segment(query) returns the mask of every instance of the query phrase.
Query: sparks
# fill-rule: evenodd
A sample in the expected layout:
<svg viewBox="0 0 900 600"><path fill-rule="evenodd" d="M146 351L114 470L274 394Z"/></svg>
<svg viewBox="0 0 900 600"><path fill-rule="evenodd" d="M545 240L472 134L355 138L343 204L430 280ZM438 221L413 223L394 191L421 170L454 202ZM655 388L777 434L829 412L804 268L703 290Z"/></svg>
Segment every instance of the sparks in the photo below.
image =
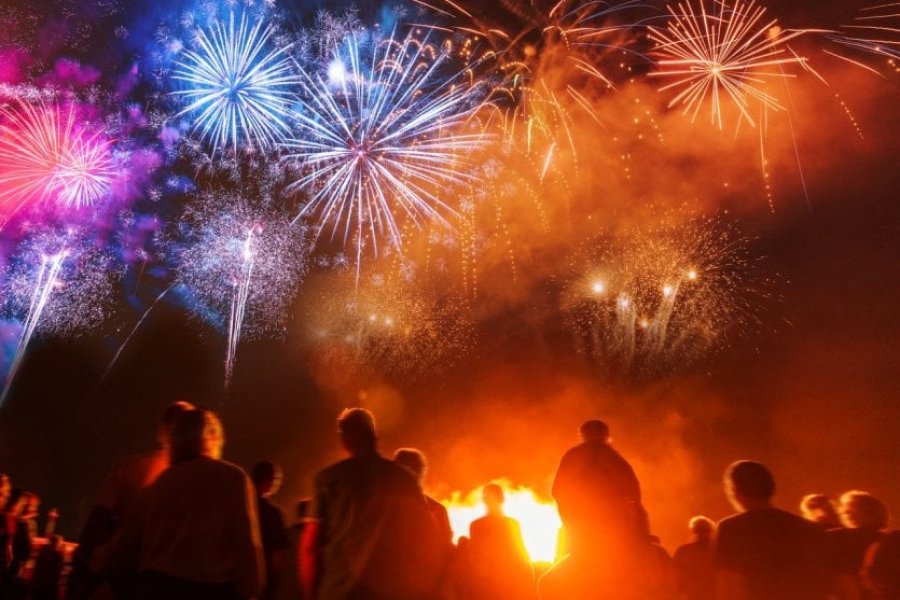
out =
<svg viewBox="0 0 900 600"><path fill-rule="evenodd" d="M193 115L193 128L202 139L212 144L214 154L225 146L234 150L244 143L267 149L282 141L289 132L288 107L292 87L298 80L288 51L290 46L273 48L274 28L259 18L253 23L244 12L237 20L231 11L227 24L220 20L196 33L196 49L186 50L171 77L184 87L171 93L185 100L186 105L176 116Z"/></svg>
<svg viewBox="0 0 900 600"><path fill-rule="evenodd" d="M358 266L368 237L377 255L379 239L385 237L395 249L402 246L399 219L406 218L418 226L428 221L446 222L446 217L456 212L444 199L444 193L468 178L466 168L472 152L482 147L488 139L484 132L468 130L469 119L480 109L480 87L468 85L463 72L444 77L446 53L432 54L434 48L410 35L405 38L363 43L358 34L349 34L343 47L336 49L325 74L302 70L296 133L285 145L289 159L300 162L306 173L288 188L292 191L307 191L308 199L297 217L317 215L319 234L330 225L333 238L342 235L344 244L354 238Z"/></svg>
<svg viewBox="0 0 900 600"><path fill-rule="evenodd" d="M666 28L651 27L650 39L656 44L658 70L650 75L673 80L663 86L659 91L678 90L668 107L683 105L685 114L690 113L693 122L705 104L709 102L711 122L723 127L723 100L727 97L738 110L742 118L755 125L751 112L751 100L771 110L783 110L779 100L764 89L766 82L786 78L783 67L791 65L804 65L806 60L788 51L787 42L801 35L803 31L780 32L776 20L762 21L766 11L753 0L728 2L715 0L715 9L707 10L708 0L698 0L698 7L691 1L669 7L670 20Z"/></svg>

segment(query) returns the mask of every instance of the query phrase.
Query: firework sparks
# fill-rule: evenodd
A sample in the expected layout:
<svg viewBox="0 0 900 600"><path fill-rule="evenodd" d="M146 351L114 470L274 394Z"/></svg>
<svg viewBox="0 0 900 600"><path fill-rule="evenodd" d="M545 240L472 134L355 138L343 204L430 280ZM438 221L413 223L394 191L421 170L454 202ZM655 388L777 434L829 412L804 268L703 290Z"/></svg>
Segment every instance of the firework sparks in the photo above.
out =
<svg viewBox="0 0 900 600"><path fill-rule="evenodd" d="M266 25L262 16L251 22L245 11L236 22L235 14L231 11L227 24L220 20L196 33L196 49L185 50L171 77L185 87L171 93L184 99L187 105L177 116L192 114L194 119L193 129L199 132L201 138L212 144L214 154L222 147L237 148L241 142L265 148L273 147L289 133L288 110L292 86L298 81L287 47L272 48L273 25Z"/></svg>
<svg viewBox="0 0 900 600"><path fill-rule="evenodd" d="M195 312L223 329L226 335L225 382L230 383L240 341L247 336L258 337L282 331L289 304L305 271L305 242L301 231L270 210L252 207L241 197L228 193L220 195L204 194L186 216L186 243L177 251L178 279L187 289Z"/></svg>
<svg viewBox="0 0 900 600"><path fill-rule="evenodd" d="M659 91L678 90L668 106L683 105L685 113L695 120L704 105L709 104L711 121L723 127L723 99L730 99L742 118L755 125L751 112L751 100L771 110L783 110L779 100L765 90L766 82L786 78L783 67L794 65L805 66L806 60L788 51L787 42L805 33L801 31L782 32L777 26L777 20L764 21L766 10L751 0L747 2L736 0L732 3L716 0L713 10L707 10L707 0L698 0L699 6L690 1L668 7L671 17L666 29L651 27L650 39L655 42L659 69L650 75L674 80L661 87Z"/></svg>
<svg viewBox="0 0 900 600"><path fill-rule="evenodd" d="M52 201L65 208L78 208L92 204L107 194L113 181L115 170L109 144L100 131L91 132L77 125L75 110L40 104L35 107L23 101L0 109L0 205L7 216L31 202Z"/></svg>
<svg viewBox="0 0 900 600"><path fill-rule="evenodd" d="M579 273L570 289L565 313L583 349L597 359L602 368L613 374L623 375L664 373L686 366L726 340L729 333L752 317L751 302L752 288L746 273L751 267L746 241L732 228L710 220L650 233L637 232L624 240L604 240L587 250L574 266Z"/></svg>
<svg viewBox="0 0 900 600"><path fill-rule="evenodd" d="M345 244L354 236L358 266L368 237L377 255L379 237L386 236L392 246L401 248L400 218L408 219L417 224L433 220L443 222L455 212L441 195L466 179L467 155L485 144L487 135L480 131L466 132L471 118L480 109L480 86L469 86L462 71L446 77L442 73L447 55L411 35L403 39L363 42L358 33L349 34L343 47L336 50L326 73L302 71L296 136L285 143L290 159L299 161L307 172L288 188L307 191L309 198L297 217L318 214L319 234L330 224L333 238L341 233Z"/></svg>
<svg viewBox="0 0 900 600"><path fill-rule="evenodd" d="M896 62L900 57L900 3L884 3L861 8L852 24L842 27L847 33L843 35L829 32L828 38L854 50L882 56L888 58L890 64L896 67Z"/></svg>
<svg viewBox="0 0 900 600"><path fill-rule="evenodd" d="M62 234L40 230L23 241L9 268L0 280L3 286L3 301L0 308L4 317L20 321L22 328L0 400L0 405L5 400L32 341L38 335L64 335L93 328L105 318L107 305L111 295L113 274L110 269L110 258L93 246L79 232L69 231Z"/></svg>

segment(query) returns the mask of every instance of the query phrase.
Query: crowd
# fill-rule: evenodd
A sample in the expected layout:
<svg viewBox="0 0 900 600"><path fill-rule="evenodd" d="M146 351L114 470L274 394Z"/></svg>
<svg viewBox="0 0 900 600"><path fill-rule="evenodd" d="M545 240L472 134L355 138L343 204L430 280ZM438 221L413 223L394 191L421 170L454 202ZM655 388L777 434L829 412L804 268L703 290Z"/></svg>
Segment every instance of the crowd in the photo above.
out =
<svg viewBox="0 0 900 600"><path fill-rule="evenodd" d="M216 414L181 401L166 408L158 427L158 450L125 460L111 472L88 518L67 568L60 537L52 535L54 519L48 519L47 539L36 552L38 500L36 495L12 489L8 477L0 475L0 600L241 600L900 600L900 531L888 531L888 512L883 503L864 491L843 493L837 506L821 493L803 498L800 516L774 507L775 481L766 465L752 461L733 462L724 475L725 491L737 513L716 523L700 515L690 520L691 540L670 556L654 535L642 502L640 482L626 459L612 446L606 423L590 420L580 428L581 442L563 455L551 490L563 524L560 559L545 572L536 572L525 550L519 523L504 514L504 491L494 483L482 487L485 515L471 523L469 534L454 541L446 508L423 492L428 463L420 450L402 447L390 459L379 452L374 416L366 409L346 409L338 419L338 436L348 458L322 469L314 479L314 498L298 502L290 527L271 500L281 484L282 472L274 462L259 462L249 473L221 459L225 436Z"/></svg>

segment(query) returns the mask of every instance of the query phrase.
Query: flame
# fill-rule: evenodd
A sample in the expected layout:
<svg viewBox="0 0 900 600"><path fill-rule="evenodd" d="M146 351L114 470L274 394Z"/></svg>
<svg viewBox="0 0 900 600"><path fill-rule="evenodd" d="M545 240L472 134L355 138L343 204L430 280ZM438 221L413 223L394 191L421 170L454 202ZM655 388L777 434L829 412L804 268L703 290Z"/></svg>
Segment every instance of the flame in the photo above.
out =
<svg viewBox="0 0 900 600"><path fill-rule="evenodd" d="M556 557L557 544L561 523L555 504L552 500L541 499L532 489L522 486L515 486L506 480L496 482L504 489L505 497L504 513L519 522L525 547L532 562L541 563L552 563ZM442 502L447 508L455 543L462 536L468 536L470 524L485 514L480 488L464 494L458 491L453 493L450 499Z"/></svg>

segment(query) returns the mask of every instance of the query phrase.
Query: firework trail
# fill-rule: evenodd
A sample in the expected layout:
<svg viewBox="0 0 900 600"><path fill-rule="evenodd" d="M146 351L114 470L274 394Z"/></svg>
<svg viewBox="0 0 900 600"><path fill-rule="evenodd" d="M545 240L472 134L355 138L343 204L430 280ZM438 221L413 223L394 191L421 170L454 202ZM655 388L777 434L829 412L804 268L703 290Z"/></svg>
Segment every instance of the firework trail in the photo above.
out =
<svg viewBox="0 0 900 600"><path fill-rule="evenodd" d="M615 376L649 376L663 374L685 367L726 341L729 334L753 320L752 301L765 281L751 281L752 262L748 256L747 241L732 227L711 219L645 232L633 232L624 238L602 238L588 246L574 262L577 275L572 279L563 310L582 350L597 359L600 368Z"/></svg>
<svg viewBox="0 0 900 600"><path fill-rule="evenodd" d="M896 67L895 61L900 59L900 2L877 4L860 9L852 24L846 25L842 28L848 33L840 34L828 31L826 37L853 50L885 57L889 60L890 64ZM855 61L835 54L835 55L854 64L860 64Z"/></svg>
<svg viewBox="0 0 900 600"><path fill-rule="evenodd" d="M0 400L0 404L7 398L14 379L35 336L42 335L65 335L81 331L90 331L105 319L112 292L115 273L111 268L111 258L82 233L71 229L62 233L46 229L31 223L25 223L21 226L27 237L21 241L9 267L0 276L2 288L0 312L4 318L22 323L22 330Z"/></svg>
<svg viewBox="0 0 900 600"><path fill-rule="evenodd" d="M384 236L394 248L401 248L400 219L408 219L418 225L431 220L446 222L445 215L456 214L442 195L468 179L469 154L487 144L486 133L471 128L470 121L481 108L482 86L468 84L464 71L443 75L447 54L410 34L403 39L363 40L360 33L350 33L342 47L336 48L326 73L302 70L294 137L285 143L288 159L299 162L307 173L291 184L288 191L305 191L309 196L297 218L315 215L319 223L317 237L330 225L333 239L340 235L344 244L355 238L357 266L361 263L364 246L369 242L377 256L380 237Z"/></svg>
<svg viewBox="0 0 900 600"><path fill-rule="evenodd" d="M53 291L59 283L59 276L64 262L68 255L68 250L64 249L51 256L41 256L41 263L37 273L30 302L23 325L22 333L0 398L0 407L4 404L13 381L20 366L26 350L32 338Z"/></svg>
<svg viewBox="0 0 900 600"><path fill-rule="evenodd" d="M0 210L7 218L27 204L51 200L66 209L85 207L104 197L109 191L115 175L115 167L108 142L99 130L92 132L76 124L75 110L40 104L36 106L20 101L0 108L0 206Z"/></svg>
<svg viewBox="0 0 900 600"><path fill-rule="evenodd" d="M226 386L230 383L240 341L248 336L255 338L282 332L289 305L306 270L306 242L302 228L292 226L288 220L264 205L252 205L237 193L219 193L205 192L195 199L185 215L174 253L178 283L183 284L190 306L195 313L223 330L226 338L225 378Z"/></svg>
<svg viewBox="0 0 900 600"><path fill-rule="evenodd" d="M650 75L673 80L661 87L660 91L676 90L676 94L669 103L669 108L682 104L684 114L690 113L693 122L705 104L709 104L711 122L723 127L724 100L728 99L744 119L754 125L751 100L771 110L783 110L781 103L764 88L768 82L782 80L787 76L782 68L793 65L805 66L806 60L790 52L786 43L802 35L804 31L781 32L775 19L764 21L766 9L756 4L755 0L730 2L714 0L712 9L708 8L709 0L691 0L669 7L670 19L666 28L650 27L650 38L654 42L659 70Z"/></svg>
<svg viewBox="0 0 900 600"><path fill-rule="evenodd" d="M273 47L274 26L266 24L264 16L257 16L254 23L244 10L237 22L234 12L230 12L227 23L217 19L209 28L197 30L195 41L196 48L185 50L170 77L184 87L171 93L182 99L186 105L176 116L193 115L193 131L199 132L201 139L212 144L214 155L220 148L229 147L234 150L244 143L266 149L271 148L284 139L290 130L288 109L292 88L298 80L287 46Z"/></svg>

